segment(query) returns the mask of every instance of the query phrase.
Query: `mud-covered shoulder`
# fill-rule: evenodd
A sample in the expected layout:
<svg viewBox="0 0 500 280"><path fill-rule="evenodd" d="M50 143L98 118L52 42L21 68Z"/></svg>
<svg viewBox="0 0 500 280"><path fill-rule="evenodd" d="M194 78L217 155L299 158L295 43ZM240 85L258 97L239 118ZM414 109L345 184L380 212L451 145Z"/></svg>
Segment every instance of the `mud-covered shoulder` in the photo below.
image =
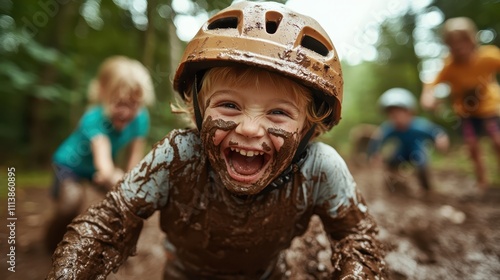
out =
<svg viewBox="0 0 500 280"><path fill-rule="evenodd" d="M199 139L199 132L195 129L174 129L168 133L161 139L154 144L152 150L159 149L163 149L173 141L176 142L182 141L181 138L186 138L186 140L195 141L193 142L201 143Z"/></svg>
<svg viewBox="0 0 500 280"><path fill-rule="evenodd" d="M119 187L126 202L133 211L138 215L143 217L151 215L154 210L158 210L166 205L173 182L178 177L186 176L190 166L196 165L202 158L202 149L200 140L197 131L180 129L172 131L154 145L152 150L148 153L142 161L125 176Z"/></svg>
<svg viewBox="0 0 500 280"><path fill-rule="evenodd" d="M329 204L329 209L331 216L336 216L338 208L351 204L351 202L356 200L356 184L344 160L334 148L324 143L316 142L309 145L307 158L301 169L303 175L309 183L314 187L312 189L315 207L324 207Z"/></svg>
<svg viewBox="0 0 500 280"><path fill-rule="evenodd" d="M302 172L316 179L317 183L327 183L343 177L352 177L344 160L336 150L336 149L331 146L321 142L314 142L309 145L308 150L308 154L304 163L301 168ZM317 176L321 176L320 178L316 178Z"/></svg>

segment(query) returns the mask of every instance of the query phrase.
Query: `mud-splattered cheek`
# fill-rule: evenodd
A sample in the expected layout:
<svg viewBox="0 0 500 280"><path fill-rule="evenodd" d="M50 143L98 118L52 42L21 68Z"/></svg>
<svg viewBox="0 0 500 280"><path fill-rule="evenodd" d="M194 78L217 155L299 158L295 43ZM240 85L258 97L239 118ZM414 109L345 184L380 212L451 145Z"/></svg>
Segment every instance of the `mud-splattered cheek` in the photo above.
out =
<svg viewBox="0 0 500 280"><path fill-rule="evenodd" d="M286 153L290 153L293 151L289 148L297 147L299 142L298 135L296 132L291 132L283 130L284 129L269 128L268 131L269 135L274 147L275 148L277 152L281 152L282 148L285 148L284 152Z"/></svg>
<svg viewBox="0 0 500 280"><path fill-rule="evenodd" d="M292 157L294 155L299 143L298 134L295 132L291 132L283 130L284 129L269 128L268 132L273 143L273 144L277 150L271 172L272 177L275 177L287 167L291 162ZM276 144L280 143L280 145Z"/></svg>
<svg viewBox="0 0 500 280"><path fill-rule="evenodd" d="M285 139L271 134L270 137L272 143L276 150L276 152L279 152L284 143Z"/></svg>
<svg viewBox="0 0 500 280"><path fill-rule="evenodd" d="M218 129L214 132L213 141L213 145L215 146L219 146L225 137L228 135L229 131L227 131Z"/></svg>
<svg viewBox="0 0 500 280"><path fill-rule="evenodd" d="M203 126L201 132L202 142L205 148L208 157L214 166L213 166L216 170L221 168L225 169L225 165L218 159L220 156L220 144L222 140L227 134L238 125L234 122L227 122L221 119L213 120L211 116L208 116L203 123Z"/></svg>
<svg viewBox="0 0 500 280"><path fill-rule="evenodd" d="M286 140L287 141L292 142L292 144L286 145L287 146L293 146L293 141L298 143L299 141L297 133L293 133L289 132L291 136L288 138L282 137L284 136L279 136L275 134L271 133L269 133L270 137L271 140L273 145L276 150L276 152L280 152L282 147L284 146Z"/></svg>

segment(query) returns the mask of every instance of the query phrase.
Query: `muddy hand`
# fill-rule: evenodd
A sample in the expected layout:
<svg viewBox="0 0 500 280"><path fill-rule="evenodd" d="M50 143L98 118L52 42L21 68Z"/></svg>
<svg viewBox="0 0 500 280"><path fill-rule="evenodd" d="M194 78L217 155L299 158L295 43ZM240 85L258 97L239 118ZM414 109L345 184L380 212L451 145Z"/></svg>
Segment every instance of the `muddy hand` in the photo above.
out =
<svg viewBox="0 0 500 280"><path fill-rule="evenodd" d="M108 190L112 189L115 184L119 181L121 180L124 175L124 172L119 168L115 168L110 174L106 174L101 172L96 172L93 178L93 180L96 184L105 187L107 191Z"/></svg>

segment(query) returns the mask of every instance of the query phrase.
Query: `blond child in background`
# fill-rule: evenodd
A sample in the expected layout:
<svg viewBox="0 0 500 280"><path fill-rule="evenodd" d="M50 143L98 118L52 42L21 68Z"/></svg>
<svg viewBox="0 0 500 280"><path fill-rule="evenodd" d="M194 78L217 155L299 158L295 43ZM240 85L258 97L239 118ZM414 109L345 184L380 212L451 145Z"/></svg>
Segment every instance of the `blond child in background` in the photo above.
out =
<svg viewBox="0 0 500 280"><path fill-rule="evenodd" d="M186 102L186 111L191 112L197 128L173 130L111 191L103 201L75 219L53 256L53 267L47 279L102 279L132 255L144 220L157 211L161 211L160 225L167 237L165 245L167 260L164 279L281 279L285 271L283 251L289 247L294 237L303 235L313 214L319 216L330 239L333 253L331 260L335 279L383 279L386 273L380 242L376 239L377 227L344 161L332 147L318 142L311 142L312 138L332 128L340 119L343 80L337 54L329 37L317 22L274 2L238 2L210 18L188 45L175 75L174 86Z"/></svg>
<svg viewBox="0 0 500 280"><path fill-rule="evenodd" d="M499 161L499 172L500 167L500 89L495 76L500 70L500 49L492 45L479 46L476 39L477 30L475 24L467 17L449 18L443 25L443 39L449 49L449 55L445 60L444 66L432 84L425 85L421 97L421 104L426 109L434 109L438 103L434 93L435 86L440 83L448 83L451 88L451 99L455 113L460 117L462 134L470 153L470 157L473 163L479 189L484 192L488 187L488 181L486 177L486 169L481 158L479 138L482 134L486 134L492 140L495 154Z"/></svg>
<svg viewBox="0 0 500 280"><path fill-rule="evenodd" d="M151 79L147 69L138 61L122 56L114 56L105 60L100 67L98 75L91 83L89 87L89 99L94 105L89 108L81 118L77 127L65 141L58 147L53 156L53 164L55 175L55 180L52 189L52 195L56 202L55 214L49 223L47 231L46 240L49 250L53 251L65 233L66 227L79 213L84 197L82 182L90 181L106 190L108 190L122 178L124 173L115 161L119 151L128 146L128 158L125 167L128 171L141 160L145 152L145 143L149 128L149 114L144 105L151 105L155 98Z"/></svg>

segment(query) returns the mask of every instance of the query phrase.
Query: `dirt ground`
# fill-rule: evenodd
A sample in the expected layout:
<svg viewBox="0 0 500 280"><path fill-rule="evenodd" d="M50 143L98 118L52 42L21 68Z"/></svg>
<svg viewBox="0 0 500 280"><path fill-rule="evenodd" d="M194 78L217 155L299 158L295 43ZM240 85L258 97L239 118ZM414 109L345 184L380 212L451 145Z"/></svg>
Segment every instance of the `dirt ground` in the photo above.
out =
<svg viewBox="0 0 500 280"><path fill-rule="evenodd" d="M371 212L379 223L380 229L380 239L384 241L388 250L386 260L392 279L500 279L500 187L494 187L483 197L474 196L473 179L455 172L445 171L433 172L434 192L427 196L422 193L410 171L402 172L402 182L395 188L387 188L387 179L381 169L361 167L350 168L367 201ZM50 254L46 252L40 240L46 220L53 210L51 201L46 189L34 188L17 189L16 268L16 273L9 272L6 267L7 233L5 226L0 229L0 279L14 280L44 279L51 264ZM314 218L311 222L309 231L303 236L294 240L286 255L286 260L293 270L286 272L290 279L326 279L331 268L329 261L331 253L326 236L318 219ZM161 279L164 257L161 245L163 235L158 227L158 215L154 215L146 223L138 245L137 255L129 259L116 274L111 274L107 279ZM88 204L99 199L95 192L87 191ZM1 207L0 220L6 221L6 207L2 201Z"/></svg>

